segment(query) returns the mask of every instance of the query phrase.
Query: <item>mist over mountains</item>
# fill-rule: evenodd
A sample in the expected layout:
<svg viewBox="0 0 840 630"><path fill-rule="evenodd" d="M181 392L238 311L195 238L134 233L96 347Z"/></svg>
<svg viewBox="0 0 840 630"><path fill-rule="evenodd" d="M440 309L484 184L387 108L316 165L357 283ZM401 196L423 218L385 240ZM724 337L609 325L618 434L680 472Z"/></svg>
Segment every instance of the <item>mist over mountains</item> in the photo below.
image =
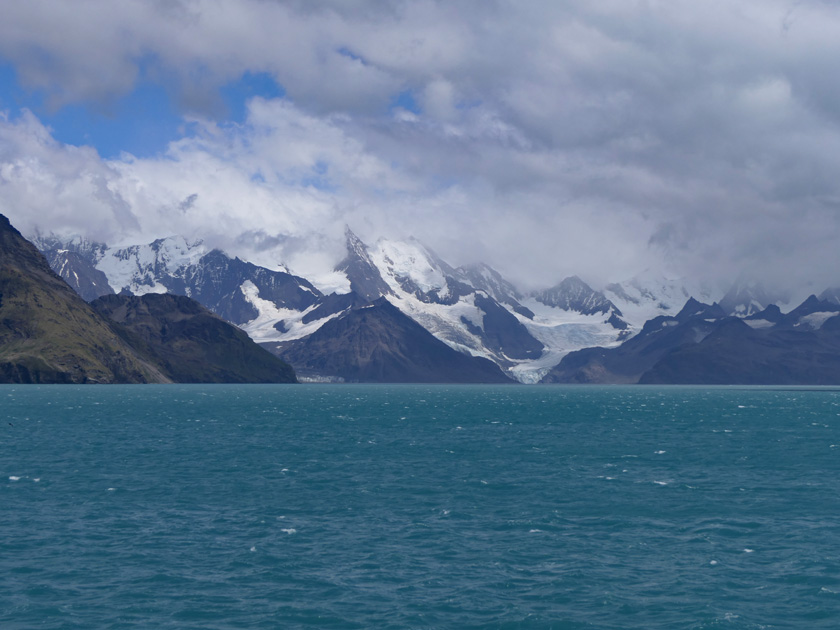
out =
<svg viewBox="0 0 840 630"><path fill-rule="evenodd" d="M717 322L734 318L752 322L782 305L786 311L794 307L756 283L738 279L726 290L650 274L594 288L573 274L542 290L523 291L484 262L455 268L419 240L379 240L369 245L346 227L344 256L331 272L328 285L319 284L280 268L271 269L233 257L198 240L171 237L143 245L113 247L79 238L65 239L44 235L34 238L56 271L87 300L113 293L131 295L166 293L189 296L248 333L251 338L290 362L305 377L320 380L489 382L509 378L522 382L635 382L646 377L657 361L687 342L699 343L716 330ZM684 334L677 325L660 355L644 349L644 361L630 351L649 336L652 322L667 322L662 326L681 324L691 303L706 305L704 322ZM827 304L838 303L838 293L827 288L818 300L823 312L831 312ZM631 356L622 360L629 368L610 368L613 355ZM589 367L580 358L581 351L601 357ZM489 376L489 364L498 376Z"/></svg>

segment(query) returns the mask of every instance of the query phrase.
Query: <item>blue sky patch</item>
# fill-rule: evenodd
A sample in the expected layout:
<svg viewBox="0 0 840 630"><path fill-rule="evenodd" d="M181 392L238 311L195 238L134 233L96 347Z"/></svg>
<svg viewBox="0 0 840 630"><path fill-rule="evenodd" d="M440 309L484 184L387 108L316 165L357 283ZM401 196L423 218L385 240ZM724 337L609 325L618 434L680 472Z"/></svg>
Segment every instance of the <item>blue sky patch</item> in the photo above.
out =
<svg viewBox="0 0 840 630"><path fill-rule="evenodd" d="M227 109L228 122L240 123L244 122L247 114L247 102L254 97L262 97L268 99L282 98L286 94L285 90L270 74L263 72L255 73L247 72L241 78L228 84L221 88L220 92Z"/></svg>
<svg viewBox="0 0 840 630"><path fill-rule="evenodd" d="M184 136L188 131L173 88L149 79L140 79L132 92L107 104L96 103L72 104L55 109L48 106L46 93L40 90L26 90L20 85L15 71L9 64L0 64L0 110L7 111L13 119L19 116L22 110L29 109L46 125L53 129L53 137L60 142L77 146L92 146L106 159L117 158L124 151L140 158L150 157L164 153L169 143ZM247 112L247 102L254 97L279 98L285 96L285 91L268 73L249 73L219 89L219 95L224 106L217 111L218 122L244 122Z"/></svg>
<svg viewBox="0 0 840 630"><path fill-rule="evenodd" d="M410 90L404 90L396 95L392 100L390 104L389 111L393 112L396 108L401 108L415 114L420 114L422 110L416 101L413 92Z"/></svg>

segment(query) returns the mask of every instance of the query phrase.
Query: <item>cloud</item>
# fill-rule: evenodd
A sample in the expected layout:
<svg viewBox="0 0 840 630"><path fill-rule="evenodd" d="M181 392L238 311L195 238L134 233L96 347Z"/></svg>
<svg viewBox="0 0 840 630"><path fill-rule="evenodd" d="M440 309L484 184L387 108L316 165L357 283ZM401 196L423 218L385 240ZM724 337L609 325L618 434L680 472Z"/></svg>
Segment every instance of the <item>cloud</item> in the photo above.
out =
<svg viewBox="0 0 840 630"><path fill-rule="evenodd" d="M339 253L345 221L366 237L416 235L457 264L483 259L524 284L548 284L574 273L596 283L617 280L657 264L705 279L736 277L744 272L785 285L806 281L839 285L837 244L840 201L840 93L833 71L840 52L840 11L832 2L768 0L545 2L396 0L334 1L182 0L178 2L80 0L70 7L40 0L6 6L0 29L0 56L13 64L23 84L48 94L56 108L68 103L105 103L131 91L139 78L161 82L180 97L189 131L158 158L103 160L90 148L60 145L32 114L0 121L0 205L28 226L44 223L115 238L202 232L234 249L251 245L268 258L301 260L310 244L324 254L310 264L325 266ZM244 124L227 124L211 118L218 88L249 72L266 72L285 88L286 99L252 99ZM419 112L392 109L398 95L410 94Z"/></svg>
<svg viewBox="0 0 840 630"><path fill-rule="evenodd" d="M133 208L112 185L118 176L117 172L101 160L95 150L88 147L76 147L60 144L53 139L49 129L45 127L30 112L25 112L17 121L10 121L4 116L0 116L0 211L13 219L17 227L26 233L33 233L39 229L48 230L52 225L77 233L87 234L92 238L117 238L136 231L139 224Z"/></svg>

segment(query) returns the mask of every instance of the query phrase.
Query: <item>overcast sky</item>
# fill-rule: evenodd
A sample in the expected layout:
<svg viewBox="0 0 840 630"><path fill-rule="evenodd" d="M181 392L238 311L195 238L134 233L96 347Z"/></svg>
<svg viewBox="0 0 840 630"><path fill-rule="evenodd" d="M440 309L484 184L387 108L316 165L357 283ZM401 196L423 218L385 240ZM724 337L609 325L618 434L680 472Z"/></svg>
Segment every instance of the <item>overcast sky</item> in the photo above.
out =
<svg viewBox="0 0 840 630"><path fill-rule="evenodd" d="M299 273L328 269L340 256L345 222L365 240L415 235L455 265L483 259L514 280L530 286L548 285L574 273L595 284L621 280L652 267L701 279L770 278L780 285L813 281L817 289L840 282L840 4L826 0L411 0L78 0L5 2L0 27L0 210L25 232L74 232L113 243L139 242L174 233L203 237L236 253L261 250L261 261L283 260Z"/></svg>

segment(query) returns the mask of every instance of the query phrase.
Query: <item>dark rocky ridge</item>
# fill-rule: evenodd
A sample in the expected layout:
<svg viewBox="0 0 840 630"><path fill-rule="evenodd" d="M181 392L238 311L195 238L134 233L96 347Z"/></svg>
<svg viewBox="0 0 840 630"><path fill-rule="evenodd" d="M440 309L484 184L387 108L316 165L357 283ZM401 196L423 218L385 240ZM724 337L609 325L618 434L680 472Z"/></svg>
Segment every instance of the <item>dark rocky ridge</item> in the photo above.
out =
<svg viewBox="0 0 840 630"><path fill-rule="evenodd" d="M344 272L350 282L352 291L366 300L371 301L375 300L382 296L392 294L391 289L382 277L379 271L371 259L366 246L347 226L345 230L347 256L337 265L336 270Z"/></svg>
<svg viewBox="0 0 840 630"><path fill-rule="evenodd" d="M483 329L478 329L475 333L484 340L487 347L512 359L534 359L540 357L544 349L544 345L533 337L518 319L491 297L487 297L478 292L475 296L475 304L483 313Z"/></svg>
<svg viewBox="0 0 840 630"><path fill-rule="evenodd" d="M219 250L213 250L201 258L198 264L185 270L182 290L171 290L176 294L189 296L228 321L238 324L243 324L255 318L258 312L242 293L241 286L249 280L257 288L260 298L290 309L302 311L316 303L324 296L307 280L285 272L270 270L236 258L232 259Z"/></svg>
<svg viewBox="0 0 840 630"><path fill-rule="evenodd" d="M713 324L706 321L705 313L689 307L688 312L684 307L682 318L661 316L648 321L640 332L615 348L588 348L570 353L542 379L543 383L635 383L664 356L678 346L698 342L713 330Z"/></svg>
<svg viewBox="0 0 840 630"><path fill-rule="evenodd" d="M67 249L49 249L43 252L53 270L86 301L90 302L99 297L115 293L104 273L96 268L90 260L80 252Z"/></svg>
<svg viewBox="0 0 840 630"><path fill-rule="evenodd" d="M121 336L134 347L140 349L146 357L173 381L183 383L286 383L297 382L291 367L252 341L243 331L224 321L192 299L170 294L148 294L140 297L109 295L95 300L91 305L97 312L117 324Z"/></svg>
<svg viewBox="0 0 840 630"><path fill-rule="evenodd" d="M719 305L704 305L691 298L676 317L658 317L647 322L639 334L614 349L590 348L569 354L545 377L544 382L679 384L840 384L840 305L811 297L789 313L783 315L775 304L745 319L728 316Z"/></svg>

